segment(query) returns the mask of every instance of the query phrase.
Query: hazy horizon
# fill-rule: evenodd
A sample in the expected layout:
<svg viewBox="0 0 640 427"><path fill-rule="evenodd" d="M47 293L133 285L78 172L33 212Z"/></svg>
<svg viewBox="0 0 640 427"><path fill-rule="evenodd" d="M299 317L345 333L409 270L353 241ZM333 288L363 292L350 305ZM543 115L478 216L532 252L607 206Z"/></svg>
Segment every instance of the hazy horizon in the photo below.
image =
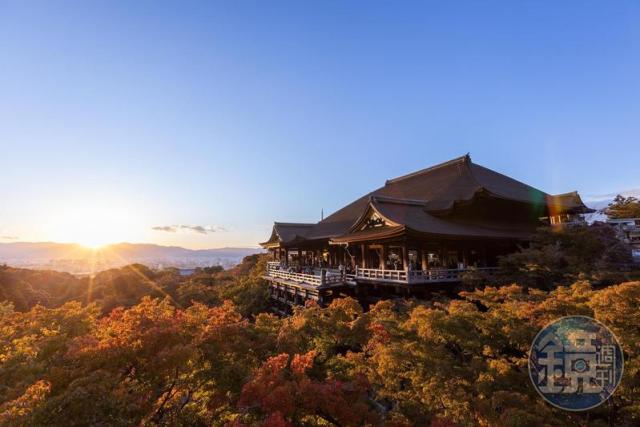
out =
<svg viewBox="0 0 640 427"><path fill-rule="evenodd" d="M147 245L164 247L169 248L178 248L190 250L207 250L230 249L262 249L258 244L251 246L225 246L217 247L195 248L189 248L177 245L166 245L148 242L134 242L124 241L108 243L93 248L90 246L86 246L77 242L53 241L29 241L18 240L14 241L0 241L0 244L49 244L72 245L76 245L86 247L86 249L90 249L98 251L106 247L121 245Z"/></svg>

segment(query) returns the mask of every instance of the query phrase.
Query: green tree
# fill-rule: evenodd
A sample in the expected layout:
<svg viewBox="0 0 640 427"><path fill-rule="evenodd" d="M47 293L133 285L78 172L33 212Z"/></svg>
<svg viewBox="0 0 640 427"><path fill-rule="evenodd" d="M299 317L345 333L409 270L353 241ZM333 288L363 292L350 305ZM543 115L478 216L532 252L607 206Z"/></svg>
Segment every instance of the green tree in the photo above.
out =
<svg viewBox="0 0 640 427"><path fill-rule="evenodd" d="M620 266L631 263L631 248L616 237L614 229L607 224L598 223L588 226L577 226L558 228L543 227L538 230L529 246L509 255L502 257L499 262L502 283L513 283L545 289L551 289L558 285L571 283L580 279L586 279L596 282L610 283L614 281L621 282L628 277L620 274Z"/></svg>

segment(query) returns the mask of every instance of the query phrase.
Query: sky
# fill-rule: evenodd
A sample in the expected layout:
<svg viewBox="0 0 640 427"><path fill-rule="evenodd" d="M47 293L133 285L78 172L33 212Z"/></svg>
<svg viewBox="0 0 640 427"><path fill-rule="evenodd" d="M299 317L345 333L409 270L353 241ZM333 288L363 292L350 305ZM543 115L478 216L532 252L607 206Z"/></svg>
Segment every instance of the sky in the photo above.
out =
<svg viewBox="0 0 640 427"><path fill-rule="evenodd" d="M153 1L5 1L0 1L0 242L25 241L81 242L90 245L124 241L202 248L255 245L268 239L273 221L313 222L383 184L385 180L469 153L473 161L553 194L577 190L586 198L640 187L640 1L563 1L349 2Z"/></svg>

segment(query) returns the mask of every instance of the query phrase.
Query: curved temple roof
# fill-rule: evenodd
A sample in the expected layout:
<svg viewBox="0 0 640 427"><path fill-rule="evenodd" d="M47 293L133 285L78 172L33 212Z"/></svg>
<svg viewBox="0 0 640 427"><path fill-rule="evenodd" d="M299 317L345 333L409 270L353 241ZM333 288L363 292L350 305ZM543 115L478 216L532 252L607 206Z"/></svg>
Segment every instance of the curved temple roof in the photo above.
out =
<svg viewBox="0 0 640 427"><path fill-rule="evenodd" d="M528 205L545 216L563 214L584 213L592 211L584 205L577 192L555 195L551 195L528 185L472 162L469 154L407 175L385 181L384 186L354 201L316 224L275 223L271 238L261 245L268 247L279 243L288 244L305 240L331 240L337 243L364 237L363 232L353 228L372 209L394 225L393 235L405 232L444 236L526 238L530 228L522 225L489 224L485 223L481 225L457 222L442 218L459 204L471 202L481 195L496 199L508 200ZM392 230L381 228L378 232L387 236Z"/></svg>

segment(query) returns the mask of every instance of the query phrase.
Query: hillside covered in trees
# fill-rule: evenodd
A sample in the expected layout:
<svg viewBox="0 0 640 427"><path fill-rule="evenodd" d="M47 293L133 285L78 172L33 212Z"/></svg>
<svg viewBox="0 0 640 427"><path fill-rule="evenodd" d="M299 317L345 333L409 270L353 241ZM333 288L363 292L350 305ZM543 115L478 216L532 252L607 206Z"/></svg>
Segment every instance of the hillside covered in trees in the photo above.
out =
<svg viewBox="0 0 640 427"><path fill-rule="evenodd" d="M266 289L259 277L266 261L258 256L248 257L235 270L204 269L187 278L174 271L155 272L138 265L103 272L90 279L52 272L22 270L4 267L0 270L0 397L0 425L215 425L248 426L338 425L439 426L470 425L500 426L639 425L640 419L640 281L634 281L634 272L622 272L612 254L619 249L596 243L608 239L605 229L550 236L542 232L534 245L505 260L500 286L482 283L451 295L435 295L430 301L394 300L380 302L365 313L355 299L338 299L325 309L312 304L296 309L291 317L281 318L268 313ZM613 329L625 351L625 373L618 391L605 405L584 413L564 412L545 403L529 383L527 358L532 339L545 324L564 315L591 315ZM508 274L514 275L521 284L508 283Z"/></svg>

